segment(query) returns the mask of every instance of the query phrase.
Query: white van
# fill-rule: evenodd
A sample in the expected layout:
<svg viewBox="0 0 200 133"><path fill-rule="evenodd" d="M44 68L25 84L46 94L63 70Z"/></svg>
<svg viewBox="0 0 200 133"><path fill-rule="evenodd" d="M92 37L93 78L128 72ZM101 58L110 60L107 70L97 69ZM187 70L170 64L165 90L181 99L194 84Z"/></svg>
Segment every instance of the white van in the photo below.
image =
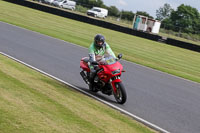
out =
<svg viewBox="0 0 200 133"><path fill-rule="evenodd" d="M95 7L91 8L93 9L87 11L87 15L96 17L105 18L108 16L108 10L103 8Z"/></svg>
<svg viewBox="0 0 200 133"><path fill-rule="evenodd" d="M76 5L76 2L68 0L55 0L52 4L59 7L69 9L74 10Z"/></svg>
<svg viewBox="0 0 200 133"><path fill-rule="evenodd" d="M54 0L44 0L44 2L48 4L52 4Z"/></svg>

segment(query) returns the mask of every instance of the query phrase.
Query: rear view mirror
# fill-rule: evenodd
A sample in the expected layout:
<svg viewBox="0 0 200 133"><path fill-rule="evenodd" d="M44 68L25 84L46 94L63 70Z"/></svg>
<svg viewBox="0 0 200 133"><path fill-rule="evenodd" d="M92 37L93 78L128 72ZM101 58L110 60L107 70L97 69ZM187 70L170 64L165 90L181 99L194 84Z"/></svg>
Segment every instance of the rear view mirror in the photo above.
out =
<svg viewBox="0 0 200 133"><path fill-rule="evenodd" d="M118 59L121 59L122 58L122 54L121 53L118 55Z"/></svg>

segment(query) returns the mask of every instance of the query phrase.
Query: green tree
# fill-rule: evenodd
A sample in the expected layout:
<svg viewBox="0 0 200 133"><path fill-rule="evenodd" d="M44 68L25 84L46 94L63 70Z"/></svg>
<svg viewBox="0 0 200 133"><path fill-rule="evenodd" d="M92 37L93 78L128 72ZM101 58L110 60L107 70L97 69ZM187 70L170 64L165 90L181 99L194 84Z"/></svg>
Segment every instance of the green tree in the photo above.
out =
<svg viewBox="0 0 200 133"><path fill-rule="evenodd" d="M89 0L89 5L95 6L98 7L102 7L104 4L102 0Z"/></svg>
<svg viewBox="0 0 200 133"><path fill-rule="evenodd" d="M166 18L162 21L161 25L161 29L162 28L169 30L173 30L174 28L174 26L172 20L170 18Z"/></svg>
<svg viewBox="0 0 200 133"><path fill-rule="evenodd" d="M156 14L157 18L155 18L161 21L165 19L170 17L170 15L173 10L170 5L170 4L165 3L163 7L160 7L157 11L156 9Z"/></svg>
<svg viewBox="0 0 200 133"><path fill-rule="evenodd" d="M197 17L194 21L195 24L193 28L194 28L194 30L195 34L199 34L200 36L200 12L198 15L198 19Z"/></svg>
<svg viewBox="0 0 200 133"><path fill-rule="evenodd" d="M102 7L104 4L102 0L96 0L97 6Z"/></svg>
<svg viewBox="0 0 200 133"><path fill-rule="evenodd" d="M199 27L198 24L199 26L200 15L197 9L190 6L188 6L183 4L178 7L177 11L172 11L170 18L172 23L175 27L174 28L175 31L179 31L189 33L195 33L196 29L197 31Z"/></svg>
<svg viewBox="0 0 200 133"><path fill-rule="evenodd" d="M80 5L84 7L90 8L91 7L87 4L89 4L89 0L73 0L76 1L77 5Z"/></svg>
<svg viewBox="0 0 200 133"><path fill-rule="evenodd" d="M137 13L135 14L145 16L149 18L153 18L152 19L154 18L147 13L148 12L141 11L137 11Z"/></svg>
<svg viewBox="0 0 200 133"><path fill-rule="evenodd" d="M74 0L78 3L76 4L89 8L91 8L95 6L98 7L105 7L105 6L102 0Z"/></svg>
<svg viewBox="0 0 200 133"><path fill-rule="evenodd" d="M131 11L126 11L122 10L120 14L121 15L121 19L124 19L132 21L134 17L135 14Z"/></svg>
<svg viewBox="0 0 200 133"><path fill-rule="evenodd" d="M114 6L110 6L109 8L108 6L108 12L110 16L112 16L119 17L120 11L118 10L119 9Z"/></svg>

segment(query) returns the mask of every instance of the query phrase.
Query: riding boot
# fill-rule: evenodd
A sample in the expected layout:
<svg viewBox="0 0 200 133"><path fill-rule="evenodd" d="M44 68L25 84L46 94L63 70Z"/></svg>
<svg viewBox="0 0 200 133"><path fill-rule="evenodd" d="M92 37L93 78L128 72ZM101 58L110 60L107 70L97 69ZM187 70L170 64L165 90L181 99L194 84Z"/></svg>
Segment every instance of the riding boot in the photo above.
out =
<svg viewBox="0 0 200 133"><path fill-rule="evenodd" d="M89 83L90 81L89 85L89 89L93 91L94 89L93 85L94 83L94 78L96 73L96 69L95 71L94 69L90 71L90 74Z"/></svg>

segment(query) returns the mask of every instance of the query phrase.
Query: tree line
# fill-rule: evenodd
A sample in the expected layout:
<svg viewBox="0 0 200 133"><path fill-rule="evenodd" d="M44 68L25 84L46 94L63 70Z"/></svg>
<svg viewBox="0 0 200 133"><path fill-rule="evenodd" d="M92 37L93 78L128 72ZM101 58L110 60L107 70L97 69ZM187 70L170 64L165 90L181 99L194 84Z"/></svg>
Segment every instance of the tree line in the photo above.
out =
<svg viewBox="0 0 200 133"><path fill-rule="evenodd" d="M181 32L195 34L200 34L200 14L197 9L187 5L181 4L177 9L177 10L172 9L172 8L169 3L168 5L167 3L162 7L161 7L157 10L156 11L156 19L161 21L162 23L161 28L163 28L177 32ZM87 8L91 8L95 6L104 8L108 10L108 14L109 16L113 16L118 18L127 20L132 21L134 17L135 14L131 11L126 11L124 10L120 11L117 7L113 6L106 6L102 0L75 0L77 3L77 5L80 5ZM154 18L147 13L148 12L143 11L137 11L136 14L146 16L150 18Z"/></svg>
<svg viewBox="0 0 200 133"><path fill-rule="evenodd" d="M181 32L195 34L200 34L200 14L197 9L187 5L181 4L177 9L177 10L172 9L170 5L166 3L163 7L161 7L157 10L156 11L156 15L158 20L162 21L162 27L166 29L171 30L178 32Z"/></svg>

